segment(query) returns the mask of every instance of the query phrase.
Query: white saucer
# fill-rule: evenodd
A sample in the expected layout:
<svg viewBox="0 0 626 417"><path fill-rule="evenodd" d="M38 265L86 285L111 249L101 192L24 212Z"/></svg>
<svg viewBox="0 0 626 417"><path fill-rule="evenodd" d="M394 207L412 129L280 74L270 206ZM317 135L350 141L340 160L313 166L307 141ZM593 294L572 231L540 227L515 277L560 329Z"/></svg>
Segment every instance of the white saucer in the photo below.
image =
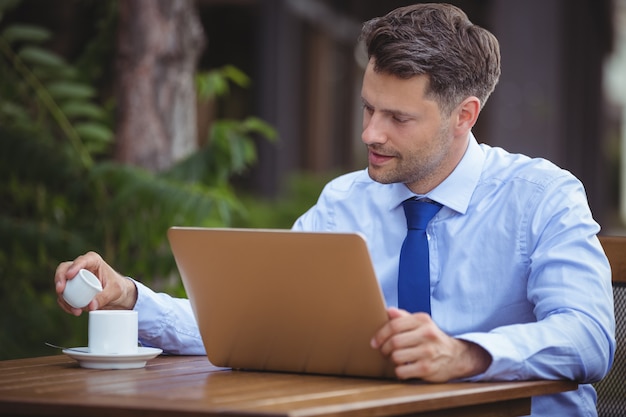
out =
<svg viewBox="0 0 626 417"><path fill-rule="evenodd" d="M78 348L65 349L61 352L78 361L80 366L84 368L95 369L131 369L142 368L146 365L146 361L155 357L162 353L162 349L146 347L138 347L137 354L96 354L90 353L88 347L76 347Z"/></svg>

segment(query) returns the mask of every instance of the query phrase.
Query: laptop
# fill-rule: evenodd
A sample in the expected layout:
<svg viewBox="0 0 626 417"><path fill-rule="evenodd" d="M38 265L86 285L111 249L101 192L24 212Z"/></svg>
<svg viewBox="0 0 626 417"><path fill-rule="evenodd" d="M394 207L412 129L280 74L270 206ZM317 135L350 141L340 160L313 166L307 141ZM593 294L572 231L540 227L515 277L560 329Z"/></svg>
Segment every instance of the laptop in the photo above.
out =
<svg viewBox="0 0 626 417"><path fill-rule="evenodd" d="M384 302L365 241L360 234L346 233L300 232L284 230L171 227L168 231L168 238L186 291L198 324L208 358L216 366L238 369L386 378L396 377L391 362L370 346L370 340L388 319Z"/></svg>

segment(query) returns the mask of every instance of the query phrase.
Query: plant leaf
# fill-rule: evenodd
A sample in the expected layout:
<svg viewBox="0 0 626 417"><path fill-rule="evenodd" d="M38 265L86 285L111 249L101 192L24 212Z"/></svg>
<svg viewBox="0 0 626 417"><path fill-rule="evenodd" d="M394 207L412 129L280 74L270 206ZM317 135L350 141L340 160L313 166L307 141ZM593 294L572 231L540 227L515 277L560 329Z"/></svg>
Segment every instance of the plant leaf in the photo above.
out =
<svg viewBox="0 0 626 417"><path fill-rule="evenodd" d="M39 43L49 39L51 34L48 30L39 26L20 24L16 24L8 27L3 31L1 36L4 38L10 43L18 41L33 42Z"/></svg>
<svg viewBox="0 0 626 417"><path fill-rule="evenodd" d="M26 46L18 52L18 56L24 61L30 64L35 65L41 65L51 67L60 67L66 64L62 57L54 53L36 46Z"/></svg>
<svg viewBox="0 0 626 417"><path fill-rule="evenodd" d="M68 118L76 118L83 117L100 120L104 120L106 117L106 112L100 107L92 103L76 100L65 102L60 105L61 110L63 111Z"/></svg>
<svg viewBox="0 0 626 417"><path fill-rule="evenodd" d="M259 133L264 136L267 140L273 141L277 139L277 131L271 125L259 118L255 117L247 117L242 123L246 131Z"/></svg>
<svg viewBox="0 0 626 417"><path fill-rule="evenodd" d="M250 83L250 78L242 71L236 67L232 65L227 65L222 67L220 71L223 76L231 81L237 85L241 87L248 87Z"/></svg>
<svg viewBox="0 0 626 417"><path fill-rule="evenodd" d="M74 128L81 138L86 141L91 142L108 143L112 142L113 134L109 128L101 124L96 123L92 122L82 122L74 125Z"/></svg>
<svg viewBox="0 0 626 417"><path fill-rule="evenodd" d="M217 71L210 71L208 72L198 73L195 78L197 91L199 99L211 99L218 96L221 96L229 92L228 81Z"/></svg>
<svg viewBox="0 0 626 417"><path fill-rule="evenodd" d="M0 102L0 114L7 117L11 118L15 120L28 120L28 112L22 107L15 103L4 101Z"/></svg>
<svg viewBox="0 0 626 417"><path fill-rule="evenodd" d="M93 97L95 93L94 89L90 86L81 83L69 81L60 81L51 83L47 87L49 92L54 98L59 99L69 98L74 99L87 99Z"/></svg>

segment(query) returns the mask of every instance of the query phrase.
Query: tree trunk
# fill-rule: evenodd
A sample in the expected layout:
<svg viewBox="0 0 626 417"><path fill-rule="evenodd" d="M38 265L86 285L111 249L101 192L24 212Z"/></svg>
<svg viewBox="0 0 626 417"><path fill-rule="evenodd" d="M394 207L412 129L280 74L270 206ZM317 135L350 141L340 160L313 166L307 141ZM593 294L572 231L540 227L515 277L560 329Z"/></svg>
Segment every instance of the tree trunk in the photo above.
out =
<svg viewBox="0 0 626 417"><path fill-rule="evenodd" d="M120 0L119 5L119 20L117 46L116 78L117 112L116 159L121 162L140 166L155 172L166 169L178 160L196 149L196 101L194 77L198 58L205 42L203 30L193 0Z"/></svg>

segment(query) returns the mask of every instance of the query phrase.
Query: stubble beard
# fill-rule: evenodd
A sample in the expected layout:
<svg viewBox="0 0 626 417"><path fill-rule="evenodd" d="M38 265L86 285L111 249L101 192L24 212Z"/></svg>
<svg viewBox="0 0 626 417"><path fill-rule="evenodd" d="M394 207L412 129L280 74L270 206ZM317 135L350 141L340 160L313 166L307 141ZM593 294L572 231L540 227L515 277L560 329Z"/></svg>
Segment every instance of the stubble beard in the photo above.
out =
<svg viewBox="0 0 626 417"><path fill-rule="evenodd" d="M431 181L437 176L450 148L452 139L449 135L449 129L442 127L438 132L433 146L428 149L424 152L419 151L406 154L402 154L396 151L392 152L386 151L381 153L388 154L394 154L395 165L378 167L370 165L368 167L368 172L371 179L382 184L401 183L408 184L423 184ZM370 144L369 148L375 151L378 149L385 149L380 146Z"/></svg>

